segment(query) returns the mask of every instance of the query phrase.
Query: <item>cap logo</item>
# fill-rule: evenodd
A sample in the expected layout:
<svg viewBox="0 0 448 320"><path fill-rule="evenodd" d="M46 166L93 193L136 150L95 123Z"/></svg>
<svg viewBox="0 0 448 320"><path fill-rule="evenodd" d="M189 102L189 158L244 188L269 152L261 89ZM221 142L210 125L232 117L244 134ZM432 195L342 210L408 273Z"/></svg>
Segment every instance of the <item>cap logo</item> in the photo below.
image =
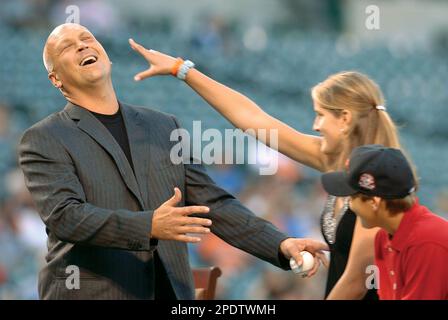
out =
<svg viewBox="0 0 448 320"><path fill-rule="evenodd" d="M375 179L371 174L365 173L361 175L359 179L359 186L363 188L368 190L372 190L375 189L376 185L375 184Z"/></svg>

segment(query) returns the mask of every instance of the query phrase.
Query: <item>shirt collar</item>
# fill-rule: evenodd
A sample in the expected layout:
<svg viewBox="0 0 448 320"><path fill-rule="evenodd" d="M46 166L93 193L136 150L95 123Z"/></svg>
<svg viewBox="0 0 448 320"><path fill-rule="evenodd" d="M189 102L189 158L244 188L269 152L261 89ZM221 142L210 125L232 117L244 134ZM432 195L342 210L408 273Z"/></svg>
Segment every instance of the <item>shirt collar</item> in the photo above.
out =
<svg viewBox="0 0 448 320"><path fill-rule="evenodd" d="M397 230L391 239L390 244L395 250L400 251L408 244L410 239L412 235L413 228L415 227L415 222L420 216L423 213L421 209L423 206L420 205L417 198L416 199L414 205L410 209L404 213L403 217Z"/></svg>

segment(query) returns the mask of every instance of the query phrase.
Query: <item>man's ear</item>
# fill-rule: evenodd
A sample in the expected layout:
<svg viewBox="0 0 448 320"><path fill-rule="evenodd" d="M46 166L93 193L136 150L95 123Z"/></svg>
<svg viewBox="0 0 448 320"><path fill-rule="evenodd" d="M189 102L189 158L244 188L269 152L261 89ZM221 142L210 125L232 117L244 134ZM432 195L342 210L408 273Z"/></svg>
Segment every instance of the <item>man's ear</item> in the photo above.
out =
<svg viewBox="0 0 448 320"><path fill-rule="evenodd" d="M50 72L48 75L49 80L52 82L53 86L59 89L61 89L62 85L62 83L55 72Z"/></svg>

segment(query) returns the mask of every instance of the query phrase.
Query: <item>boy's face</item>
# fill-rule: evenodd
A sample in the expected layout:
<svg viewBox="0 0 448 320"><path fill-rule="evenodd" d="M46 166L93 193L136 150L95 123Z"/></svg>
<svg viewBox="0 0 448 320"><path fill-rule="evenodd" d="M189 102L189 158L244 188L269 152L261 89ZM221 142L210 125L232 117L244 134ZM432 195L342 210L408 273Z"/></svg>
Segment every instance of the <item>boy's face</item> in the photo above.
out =
<svg viewBox="0 0 448 320"><path fill-rule="evenodd" d="M379 209L378 201L374 198L365 201L360 197L351 197L350 198L350 209L359 217L364 228L368 228L368 229L380 226L378 218L379 218L379 213L380 207Z"/></svg>

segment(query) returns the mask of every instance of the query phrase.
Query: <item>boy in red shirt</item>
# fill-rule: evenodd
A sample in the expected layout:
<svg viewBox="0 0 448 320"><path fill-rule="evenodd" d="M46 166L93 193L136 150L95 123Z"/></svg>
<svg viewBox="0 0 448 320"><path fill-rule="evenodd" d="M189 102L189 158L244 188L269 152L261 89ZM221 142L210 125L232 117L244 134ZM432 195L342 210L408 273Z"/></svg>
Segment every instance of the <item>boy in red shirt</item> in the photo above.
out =
<svg viewBox="0 0 448 320"><path fill-rule="evenodd" d="M381 227L376 237L375 244L375 263L379 270L379 286L378 291L380 298L392 300L427 299L448 300L448 221L434 214L424 206L420 205L414 194L415 188L415 183L410 164L400 150L377 145L366 145L354 149L348 163L347 171L326 173L322 177L322 182L325 190L330 194L336 196L350 196L351 200L350 207L361 220L362 225L366 228Z"/></svg>

